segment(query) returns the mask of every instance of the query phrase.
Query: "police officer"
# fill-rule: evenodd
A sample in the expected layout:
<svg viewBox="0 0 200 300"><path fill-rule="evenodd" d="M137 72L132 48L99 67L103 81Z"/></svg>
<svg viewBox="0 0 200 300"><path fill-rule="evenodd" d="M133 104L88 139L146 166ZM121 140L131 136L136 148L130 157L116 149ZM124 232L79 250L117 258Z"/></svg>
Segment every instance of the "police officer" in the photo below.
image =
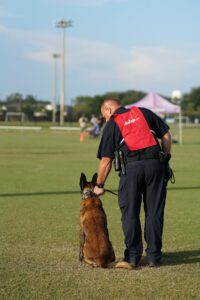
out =
<svg viewBox="0 0 200 300"><path fill-rule="evenodd" d="M146 250L148 262L151 267L155 267L161 265L162 251L162 240L164 213L166 194L165 168L163 163L160 159L161 155L169 155L171 148L171 136L169 132L169 127L156 115L151 111L147 109L134 107L130 109L120 106L116 100L108 99L103 102L101 108L101 112L106 121L99 147L97 156L100 160L98 172L97 184L93 191L98 195L104 194L104 184L110 172L116 149L120 149L124 157L125 170L120 172L120 178L118 200L122 218L122 226L124 234L124 240L126 248L124 252L124 260L130 263L133 267L137 267L140 261L143 250L140 217L140 210L142 198L144 203L145 219L144 237L147 244ZM161 143L157 142L160 138Z"/></svg>

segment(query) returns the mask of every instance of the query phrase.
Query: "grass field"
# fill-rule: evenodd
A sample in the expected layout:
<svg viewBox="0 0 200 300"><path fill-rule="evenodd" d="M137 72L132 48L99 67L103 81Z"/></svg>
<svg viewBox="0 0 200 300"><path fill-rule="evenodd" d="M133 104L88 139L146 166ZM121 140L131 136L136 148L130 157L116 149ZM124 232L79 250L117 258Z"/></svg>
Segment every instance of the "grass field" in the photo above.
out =
<svg viewBox="0 0 200 300"><path fill-rule="evenodd" d="M97 169L98 162L95 158L98 145L98 140L87 139L83 144L79 143L79 133L53 132L46 129L40 132L28 132L0 131L0 254L0 299L115 299L200 299L200 293L199 281L200 275L200 204L200 129L184 129L184 145L175 144L172 151L173 157L172 165L176 178L176 185L169 184L165 216L164 238L163 236L164 265L156 269L149 268L146 263L145 252L140 269L131 271L111 269L94 269L78 262L79 242L79 209L80 205L79 180L80 173L84 171L90 178ZM121 228L120 213L115 195L106 194L102 198L107 215L110 236L118 259L123 257L123 237ZM117 191L118 176L112 171L105 187Z"/></svg>

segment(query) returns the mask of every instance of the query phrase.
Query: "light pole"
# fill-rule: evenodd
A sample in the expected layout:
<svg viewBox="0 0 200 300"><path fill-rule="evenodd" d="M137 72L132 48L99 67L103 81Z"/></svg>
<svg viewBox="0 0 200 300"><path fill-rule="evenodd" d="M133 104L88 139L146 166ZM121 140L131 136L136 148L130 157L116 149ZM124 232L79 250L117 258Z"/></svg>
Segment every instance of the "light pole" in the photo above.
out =
<svg viewBox="0 0 200 300"><path fill-rule="evenodd" d="M62 126L64 122L64 111L65 93L65 28L70 27L72 27L72 22L71 20L67 20L63 19L56 23L56 27L64 29L63 30L62 47L62 86L61 91L60 108L60 125Z"/></svg>
<svg viewBox="0 0 200 300"><path fill-rule="evenodd" d="M57 95L57 59L60 58L61 55L57 53L53 53L54 65L54 91L53 104L52 103L53 108L52 121L54 124L56 120L56 111Z"/></svg>
<svg viewBox="0 0 200 300"><path fill-rule="evenodd" d="M172 93L172 100L176 100L175 101L177 100L177 104L179 104L179 144L182 144L182 114L181 107L182 93L178 90L174 90Z"/></svg>

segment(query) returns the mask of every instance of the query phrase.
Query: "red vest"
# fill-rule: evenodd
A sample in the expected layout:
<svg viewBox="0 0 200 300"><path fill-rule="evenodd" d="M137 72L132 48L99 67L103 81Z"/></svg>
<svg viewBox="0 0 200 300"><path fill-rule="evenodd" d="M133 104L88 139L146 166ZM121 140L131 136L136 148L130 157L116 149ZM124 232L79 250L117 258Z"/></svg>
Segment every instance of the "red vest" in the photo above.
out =
<svg viewBox="0 0 200 300"><path fill-rule="evenodd" d="M157 144L155 139L151 131L145 118L139 108L135 107L132 107L129 111L121 114L114 114L114 120L118 126L120 130L125 142L129 149L133 151L138 150L156 145Z"/></svg>

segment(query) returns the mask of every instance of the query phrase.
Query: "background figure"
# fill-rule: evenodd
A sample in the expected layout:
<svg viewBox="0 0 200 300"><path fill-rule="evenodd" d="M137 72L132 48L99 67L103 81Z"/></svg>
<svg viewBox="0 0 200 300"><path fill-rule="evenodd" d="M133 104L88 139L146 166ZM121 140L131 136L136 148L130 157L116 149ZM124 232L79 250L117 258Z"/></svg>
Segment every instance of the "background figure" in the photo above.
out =
<svg viewBox="0 0 200 300"><path fill-rule="evenodd" d="M78 123L79 121L80 131L81 131L80 134L80 142L83 142L85 137L85 133L87 126L88 119L83 115L79 118Z"/></svg>
<svg viewBox="0 0 200 300"><path fill-rule="evenodd" d="M100 134L101 129L100 127L98 118L95 118L97 117L93 114L91 118L90 122L92 125L92 126L89 130L89 132L90 136L94 137L98 137Z"/></svg>
<svg viewBox="0 0 200 300"><path fill-rule="evenodd" d="M98 123L98 119L96 118L94 114L91 116L90 123L94 126Z"/></svg>

